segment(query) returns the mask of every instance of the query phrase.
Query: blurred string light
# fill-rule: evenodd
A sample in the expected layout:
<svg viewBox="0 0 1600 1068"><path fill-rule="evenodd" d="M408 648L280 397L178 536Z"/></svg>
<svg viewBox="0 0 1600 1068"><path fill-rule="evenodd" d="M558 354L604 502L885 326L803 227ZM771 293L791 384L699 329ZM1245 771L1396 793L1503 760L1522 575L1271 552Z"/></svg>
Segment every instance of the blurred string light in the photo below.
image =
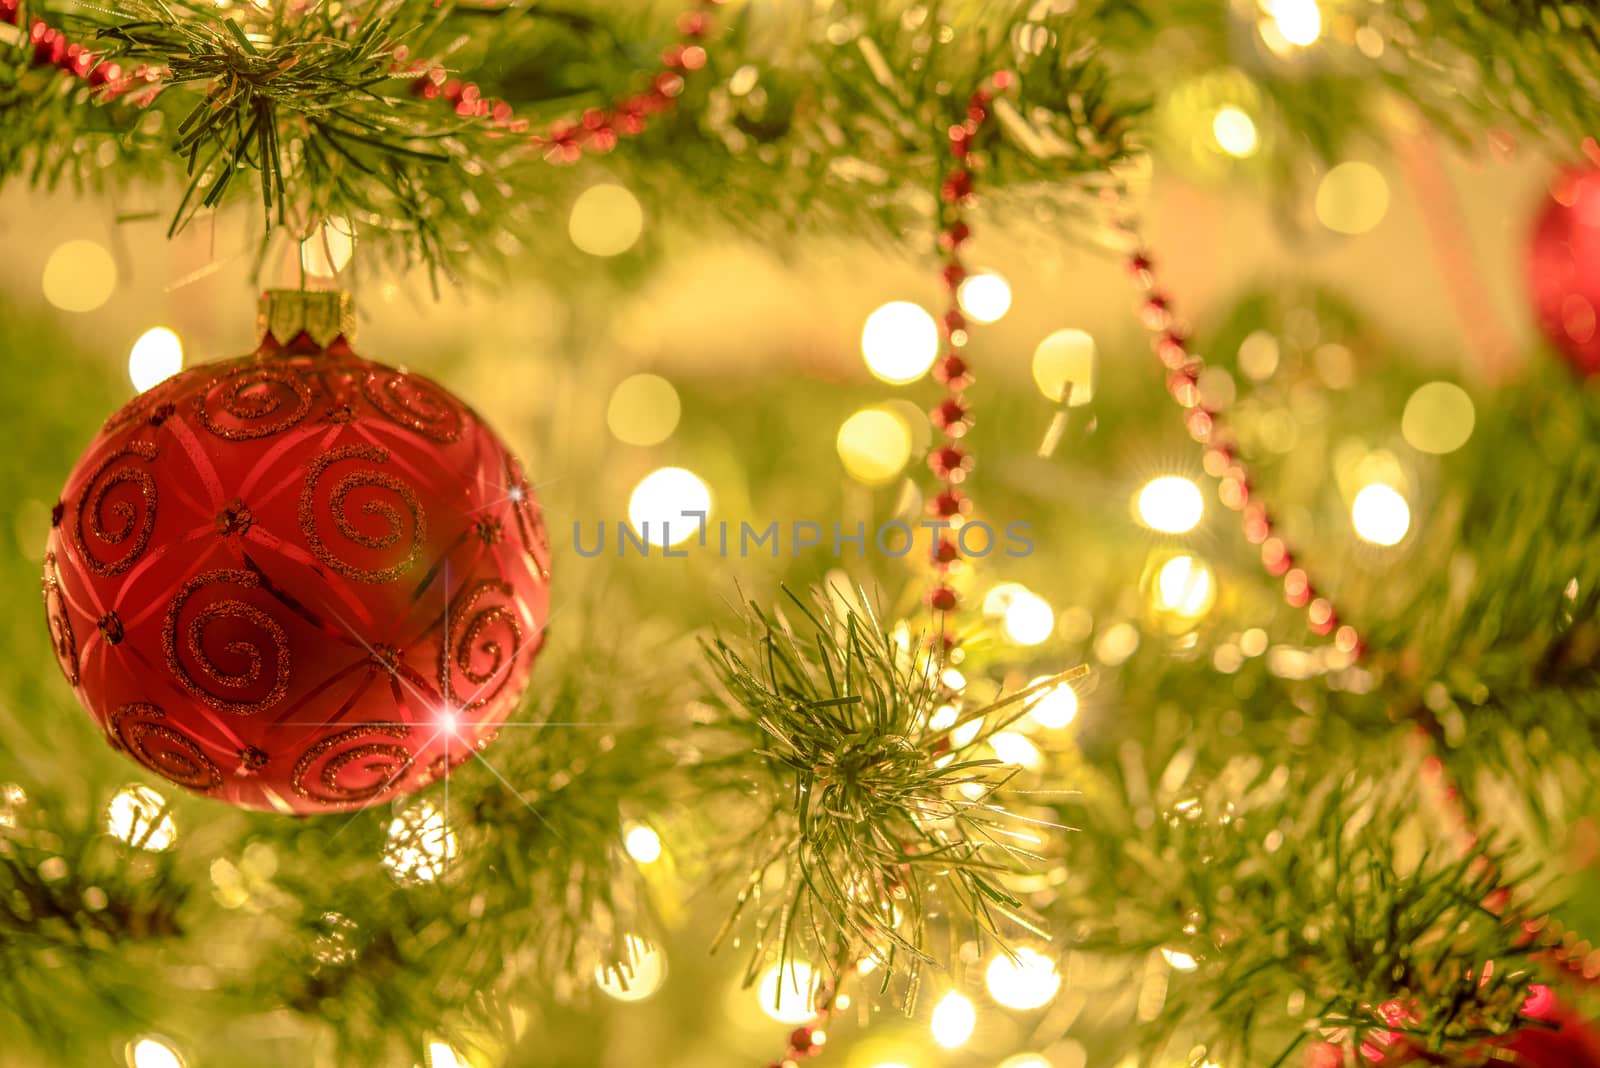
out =
<svg viewBox="0 0 1600 1068"><path fill-rule="evenodd" d="M1266 14L1260 25L1262 36L1269 46L1277 46L1282 43L1304 49L1315 43L1322 33L1321 11L1315 0L1262 0L1261 6Z"/></svg>
<svg viewBox="0 0 1600 1068"><path fill-rule="evenodd" d="M41 281L44 296L51 305L61 310L80 313L95 310L109 299L117 284L118 274L115 262L108 251L96 242L81 239L68 241L56 247L47 258Z"/></svg>
<svg viewBox="0 0 1600 1068"><path fill-rule="evenodd" d="M1038 726L1048 729L1058 729L1069 725L1078 714L1079 702L1075 689L1068 683L1064 682L1042 691L1036 696L1026 700L1028 715ZM1041 676L1029 683L1029 689L1048 681L1049 676Z"/></svg>
<svg viewBox="0 0 1600 1068"><path fill-rule="evenodd" d="M1372 483L1361 488L1354 497L1351 507L1352 522L1359 537L1370 543L1382 546L1393 546L1403 540L1410 527L1410 508L1404 497L1394 487L1381 483Z"/></svg>
<svg viewBox="0 0 1600 1068"><path fill-rule="evenodd" d="M353 255L355 244L355 232L353 224L347 218L336 216L330 218L300 244L300 256L302 267L309 275L325 278L334 277L348 265Z"/></svg>
<svg viewBox="0 0 1600 1068"><path fill-rule="evenodd" d="M1376 167L1364 162L1350 161L1331 168L1320 181L1315 196L1315 212L1319 221L1330 230L1347 235L1362 234L1374 229L1385 216L1389 202L1388 184Z"/></svg>
<svg viewBox="0 0 1600 1068"><path fill-rule="evenodd" d="M177 829L171 814L165 811L167 802L163 795L146 786L134 784L124 787L113 796L106 810L106 828L112 836L126 843L151 852L161 852L170 848L177 839Z"/></svg>
<svg viewBox="0 0 1600 1068"><path fill-rule="evenodd" d="M913 444L911 430L898 413L879 408L868 408L855 412L841 425L836 438L836 448L842 464L852 478L869 485L880 485L894 479L909 461Z"/></svg>
<svg viewBox="0 0 1600 1068"><path fill-rule="evenodd" d="M1003 317L1010 308L1012 301L1011 289L1005 279L997 273L985 271L972 274L963 280L957 289L957 300L963 314L969 319L982 324L993 323Z"/></svg>
<svg viewBox="0 0 1600 1068"><path fill-rule="evenodd" d="M659 835L651 828L642 824L634 823L626 829L624 837L624 847L629 856L639 863L646 864L653 863L660 859L663 851Z"/></svg>
<svg viewBox="0 0 1600 1068"><path fill-rule="evenodd" d="M1210 570L1199 558L1188 555L1179 555L1167 560L1158 571L1154 588L1154 606L1158 612L1186 620L1198 619L1206 614L1214 604L1216 595L1215 586Z"/></svg>
<svg viewBox="0 0 1600 1068"><path fill-rule="evenodd" d="M1475 410L1471 398L1464 389L1450 382L1436 381L1420 386L1408 399L1403 412L1401 424L1402 436L1411 446L1421 452L1438 455L1450 453L1462 447L1471 436L1475 422Z"/></svg>
<svg viewBox="0 0 1600 1068"><path fill-rule="evenodd" d="M945 1048L952 1049L962 1046L970 1039L976 1025L976 1011L970 999L952 990L935 1005L930 1020L930 1029L936 1043Z"/></svg>
<svg viewBox="0 0 1600 1068"><path fill-rule="evenodd" d="M1096 345L1092 336L1079 329L1068 328L1055 331L1042 340L1036 348L1032 360L1032 373L1038 388L1049 399L1058 403L1066 396L1069 384L1071 390L1068 402L1071 407L1087 405L1093 398L1095 381Z"/></svg>
<svg viewBox="0 0 1600 1068"><path fill-rule="evenodd" d="M1061 977L1053 960L1030 947L1020 947L1011 955L999 953L991 960L985 972L985 984L990 994L997 1003L1008 1008L1025 1011L1042 1007L1055 997L1061 985Z"/></svg>
<svg viewBox="0 0 1600 1068"><path fill-rule="evenodd" d="M869 315L863 327L861 345L866 364L874 376L890 384L907 384L921 378L931 367L938 353L939 337L937 325L931 315L917 304L902 301L883 304Z"/></svg>
<svg viewBox="0 0 1600 1068"><path fill-rule="evenodd" d="M151 388L182 369L183 351L181 341L177 334L167 327L153 327L142 334L134 343L130 351L128 365L130 379L136 390L142 392Z"/></svg>
<svg viewBox="0 0 1600 1068"><path fill-rule="evenodd" d="M427 1068L470 1068L469 1061L463 1057L449 1044L435 1040L428 1043L426 1058Z"/></svg>
<svg viewBox="0 0 1600 1068"><path fill-rule="evenodd" d="M681 404L676 390L666 378L642 372L625 378L613 390L607 407L607 424L614 437L627 444L642 446L656 445L667 439L675 430L681 416Z"/></svg>
<svg viewBox="0 0 1600 1068"><path fill-rule="evenodd" d="M654 944L634 934L627 934L624 939L624 959L611 966L597 966L595 976L597 985L602 992L618 1001L629 1002L643 1000L658 991L664 983L666 972L665 957Z"/></svg>
<svg viewBox="0 0 1600 1068"><path fill-rule="evenodd" d="M1233 105L1226 105L1217 110L1212 119L1212 134L1218 146L1228 155L1238 159L1244 159L1255 155L1259 147L1259 139L1255 122L1248 113Z"/></svg>
<svg viewBox="0 0 1600 1068"><path fill-rule="evenodd" d="M458 851L457 837L448 824L445 813L429 801L423 800L399 814L388 824L388 837L383 856L383 864L395 881L403 884L421 884L435 882L445 874Z"/></svg>
<svg viewBox="0 0 1600 1068"><path fill-rule="evenodd" d="M631 494L628 509L630 522L641 538L654 545L665 546L676 545L699 535L706 518L689 513L703 513L708 516L711 509L711 497L709 489L699 477L684 468L667 467L656 470L642 479Z"/></svg>
<svg viewBox="0 0 1600 1068"><path fill-rule="evenodd" d="M1203 497L1197 485L1191 480L1178 476L1162 476L1148 482L1139 492L1137 499L1137 510L1140 518L1149 528L1166 533L1181 534L1190 531L1200 522L1204 511Z"/></svg>
<svg viewBox="0 0 1600 1068"><path fill-rule="evenodd" d="M130 1043L127 1048L126 1059L129 1068L184 1068L185 1062L176 1049L165 1040L154 1036L144 1036Z"/></svg>
<svg viewBox="0 0 1600 1068"><path fill-rule="evenodd" d="M761 1009L767 1016L781 1023L798 1024L808 1022L816 1016L816 1002L821 980L810 964L804 961L788 961L781 968L775 964L764 973L758 986L758 995Z"/></svg>
<svg viewBox="0 0 1600 1068"><path fill-rule="evenodd" d="M1189 953L1179 950L1164 947L1159 951L1170 967L1178 971L1194 971L1198 966L1196 959Z"/></svg>
<svg viewBox="0 0 1600 1068"><path fill-rule="evenodd" d="M625 252L636 243L642 233L644 218L640 202L627 188L613 183L603 183L588 187L574 202L568 221L569 238L579 250L597 257L611 257Z"/></svg>

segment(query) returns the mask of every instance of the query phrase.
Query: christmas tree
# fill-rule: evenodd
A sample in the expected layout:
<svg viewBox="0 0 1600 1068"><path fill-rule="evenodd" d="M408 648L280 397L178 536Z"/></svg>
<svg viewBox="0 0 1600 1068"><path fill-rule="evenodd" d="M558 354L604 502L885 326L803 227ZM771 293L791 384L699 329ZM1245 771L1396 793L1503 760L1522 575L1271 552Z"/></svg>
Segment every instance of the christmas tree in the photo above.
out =
<svg viewBox="0 0 1600 1068"><path fill-rule="evenodd" d="M16 596L0 628L0 1067L838 1065L850 1068L1600 1065L1600 689L1600 327L1600 10L1575 0L1102 0L653 3L0 0L0 226L5 234L3 575Z"/></svg>

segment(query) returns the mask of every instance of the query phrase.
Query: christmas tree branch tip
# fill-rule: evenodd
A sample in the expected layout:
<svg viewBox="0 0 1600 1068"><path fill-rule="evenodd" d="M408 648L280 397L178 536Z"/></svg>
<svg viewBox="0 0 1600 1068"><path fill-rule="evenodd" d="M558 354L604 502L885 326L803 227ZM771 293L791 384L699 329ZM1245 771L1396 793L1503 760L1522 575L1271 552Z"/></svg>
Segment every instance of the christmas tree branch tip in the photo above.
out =
<svg viewBox="0 0 1600 1068"><path fill-rule="evenodd" d="M941 963L930 948L934 917L967 938L1043 933L1006 883L1007 874L1029 868L1043 844L1038 823L1021 821L1006 809L1005 789L1016 770L979 752L984 740L1023 714L1029 689L979 707L963 708L963 696L945 686L941 661L903 627L885 631L863 598L818 591L808 600L787 591L786 612L749 605L749 633L741 643L713 637L705 646L718 689L715 723L728 737L727 755L716 766L759 801L761 816L751 835L751 852L761 858L749 869L724 935L741 921L756 931L751 972L770 957L825 959L841 944L883 969L886 984L895 967Z"/></svg>

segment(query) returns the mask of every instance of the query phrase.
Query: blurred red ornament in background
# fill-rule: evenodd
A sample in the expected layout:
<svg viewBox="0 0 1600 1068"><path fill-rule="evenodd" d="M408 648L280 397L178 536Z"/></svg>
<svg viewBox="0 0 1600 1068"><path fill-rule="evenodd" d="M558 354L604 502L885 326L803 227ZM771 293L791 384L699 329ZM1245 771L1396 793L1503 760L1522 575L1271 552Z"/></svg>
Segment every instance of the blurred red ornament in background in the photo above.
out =
<svg viewBox="0 0 1600 1068"><path fill-rule="evenodd" d="M1528 277L1533 305L1541 331L1577 371L1586 375L1600 372L1600 277L1600 169L1569 170L1557 180L1536 221L1529 246Z"/></svg>

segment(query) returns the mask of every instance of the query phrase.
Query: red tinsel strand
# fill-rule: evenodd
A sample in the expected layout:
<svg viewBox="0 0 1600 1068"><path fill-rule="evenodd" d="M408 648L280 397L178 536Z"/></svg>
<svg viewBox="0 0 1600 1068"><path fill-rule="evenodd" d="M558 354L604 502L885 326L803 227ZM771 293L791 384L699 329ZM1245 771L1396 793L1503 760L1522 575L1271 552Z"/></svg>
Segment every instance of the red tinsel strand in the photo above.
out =
<svg viewBox="0 0 1600 1068"><path fill-rule="evenodd" d="M956 488L974 467L972 455L958 443L971 426L971 405L962 395L972 380L971 368L962 354L968 339L968 323L959 306L958 291L968 272L961 255L973 232L964 216L975 191L973 144L992 115L992 98L1012 85L1012 75L1004 70L991 75L967 100L964 120L949 127L948 141L952 164L940 183L941 225L937 244L942 253L941 276L948 297L941 323L942 344L933 375L946 388L946 396L928 415L938 434L928 453L928 465L942 486L928 507L935 520L952 521L970 511L970 500ZM947 529L940 529L933 547L934 580L926 599L938 618L936 646L941 655L950 653L960 642L946 621L959 605L959 596L950 583L951 572L962 556L958 537Z"/></svg>
<svg viewBox="0 0 1600 1068"><path fill-rule="evenodd" d="M146 107L160 90L161 69L141 64L129 73L118 63L70 39L62 31L35 17L27 22L28 45L31 50L30 65L37 67L52 66L82 81L99 100L109 101L142 86L148 87L132 99L135 104ZM0 22L21 28L23 24L20 0L0 0Z"/></svg>
<svg viewBox="0 0 1600 1068"><path fill-rule="evenodd" d="M615 149L621 138L644 133L651 117L672 109L684 88L686 76L704 67L708 59L702 41L712 26L711 12L726 0L700 0L696 8L680 15L677 24L680 40L662 51L662 68L651 77L648 89L619 98L608 108L588 108L579 117L554 121L545 132L531 132L529 120L516 117L509 102L484 96L476 83L451 78L442 63L413 61L404 45L395 50L395 74L415 77L414 92L426 99L444 101L461 117L481 119L505 135L522 135L553 164L572 164L586 153L605 154Z"/></svg>

